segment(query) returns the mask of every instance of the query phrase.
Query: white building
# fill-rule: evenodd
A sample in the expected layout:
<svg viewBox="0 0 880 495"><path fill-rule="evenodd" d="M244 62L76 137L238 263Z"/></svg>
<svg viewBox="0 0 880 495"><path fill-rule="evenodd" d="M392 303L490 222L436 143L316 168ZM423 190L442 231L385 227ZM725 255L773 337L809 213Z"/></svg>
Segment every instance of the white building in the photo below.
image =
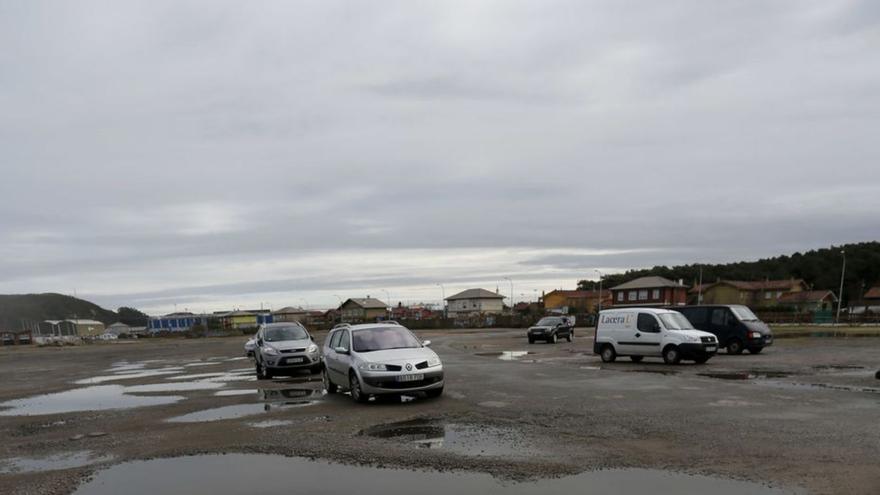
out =
<svg viewBox="0 0 880 495"><path fill-rule="evenodd" d="M504 306L503 300L505 297L497 293L479 288L474 289L469 289L446 298L447 306L447 312L450 317L471 314L499 314L503 312Z"/></svg>

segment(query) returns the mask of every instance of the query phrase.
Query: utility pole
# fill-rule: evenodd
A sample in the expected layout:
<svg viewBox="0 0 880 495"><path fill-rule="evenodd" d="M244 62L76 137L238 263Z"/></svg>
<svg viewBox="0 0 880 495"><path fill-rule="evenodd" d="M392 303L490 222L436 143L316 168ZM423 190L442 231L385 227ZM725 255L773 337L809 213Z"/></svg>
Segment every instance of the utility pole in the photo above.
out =
<svg viewBox="0 0 880 495"><path fill-rule="evenodd" d="M839 298L838 303L836 319L838 326L840 323L840 316L841 308L843 300L844 280L846 267L846 263L845 250L840 250L843 259L842 262L842 268L840 286L838 297Z"/></svg>
<svg viewBox="0 0 880 495"><path fill-rule="evenodd" d="M510 303L511 311L513 311L513 307L515 303L514 291L513 287L513 283L512 279L508 277L504 277L505 281L506 280L510 283L510 287L511 301Z"/></svg>
<svg viewBox="0 0 880 495"><path fill-rule="evenodd" d="M435 284L441 288L441 307L443 310L444 319L447 318L447 314L445 298L445 288L442 283L437 283Z"/></svg>
<svg viewBox="0 0 880 495"><path fill-rule="evenodd" d="M698 304L702 304L702 268L700 265L699 272L698 293L698 298L697 302Z"/></svg>
<svg viewBox="0 0 880 495"><path fill-rule="evenodd" d="M598 309L597 314L598 316L598 312L601 312L602 308L602 301L603 295L602 286L603 278L603 274L600 270L596 269L593 270L598 274L599 274L599 284L598 305Z"/></svg>

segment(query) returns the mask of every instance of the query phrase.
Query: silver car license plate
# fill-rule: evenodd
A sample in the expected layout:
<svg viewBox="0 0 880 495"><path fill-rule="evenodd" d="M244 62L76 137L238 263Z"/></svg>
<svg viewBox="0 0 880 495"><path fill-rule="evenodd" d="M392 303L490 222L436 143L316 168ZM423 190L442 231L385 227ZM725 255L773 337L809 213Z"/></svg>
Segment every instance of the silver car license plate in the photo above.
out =
<svg viewBox="0 0 880 495"><path fill-rule="evenodd" d="M288 364L295 364L302 363L305 359L301 357L295 357L293 358L287 358L285 362Z"/></svg>
<svg viewBox="0 0 880 495"><path fill-rule="evenodd" d="M705 349L706 351L711 352L716 351L716 346L712 345L713 346L706 346Z"/></svg>
<svg viewBox="0 0 880 495"><path fill-rule="evenodd" d="M401 375L397 377L397 382L407 382L420 381L424 379L424 374L410 374L408 375Z"/></svg>

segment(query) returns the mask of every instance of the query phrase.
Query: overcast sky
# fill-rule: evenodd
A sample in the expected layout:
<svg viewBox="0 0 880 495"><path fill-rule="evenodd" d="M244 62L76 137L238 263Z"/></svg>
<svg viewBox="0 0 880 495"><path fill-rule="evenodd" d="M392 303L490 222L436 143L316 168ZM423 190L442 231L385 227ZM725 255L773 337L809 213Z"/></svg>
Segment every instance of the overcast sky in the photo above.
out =
<svg viewBox="0 0 880 495"><path fill-rule="evenodd" d="M532 299L544 289L573 288L578 279L642 266L749 259L880 238L880 1L653 1L415 2L243 1L53 2L0 0L0 293L72 292L111 308L128 304L154 313L288 305L328 307L349 296L433 302L456 291L478 285L510 296L510 277L516 299Z"/></svg>

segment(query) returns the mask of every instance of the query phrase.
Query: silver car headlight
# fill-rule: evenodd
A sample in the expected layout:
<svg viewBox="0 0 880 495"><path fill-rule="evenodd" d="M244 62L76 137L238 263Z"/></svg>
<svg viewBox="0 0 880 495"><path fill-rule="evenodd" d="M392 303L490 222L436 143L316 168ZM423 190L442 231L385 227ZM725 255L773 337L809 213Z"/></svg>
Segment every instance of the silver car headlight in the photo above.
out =
<svg viewBox="0 0 880 495"><path fill-rule="evenodd" d="M441 364L439 357L435 356L430 358L427 361L427 366L429 367L433 367L440 366Z"/></svg>
<svg viewBox="0 0 880 495"><path fill-rule="evenodd" d="M267 355L274 356L279 355L279 352L275 349L271 347L265 346L262 350L263 353Z"/></svg>
<svg viewBox="0 0 880 495"><path fill-rule="evenodd" d="M386 364L372 363L363 363L359 365L359 369L367 371L388 371Z"/></svg>
<svg viewBox="0 0 880 495"><path fill-rule="evenodd" d="M700 338L696 336L686 335L686 340L690 342L700 342Z"/></svg>
<svg viewBox="0 0 880 495"><path fill-rule="evenodd" d="M315 344L311 344L307 349L307 353L312 354L316 353L318 350L318 346Z"/></svg>

